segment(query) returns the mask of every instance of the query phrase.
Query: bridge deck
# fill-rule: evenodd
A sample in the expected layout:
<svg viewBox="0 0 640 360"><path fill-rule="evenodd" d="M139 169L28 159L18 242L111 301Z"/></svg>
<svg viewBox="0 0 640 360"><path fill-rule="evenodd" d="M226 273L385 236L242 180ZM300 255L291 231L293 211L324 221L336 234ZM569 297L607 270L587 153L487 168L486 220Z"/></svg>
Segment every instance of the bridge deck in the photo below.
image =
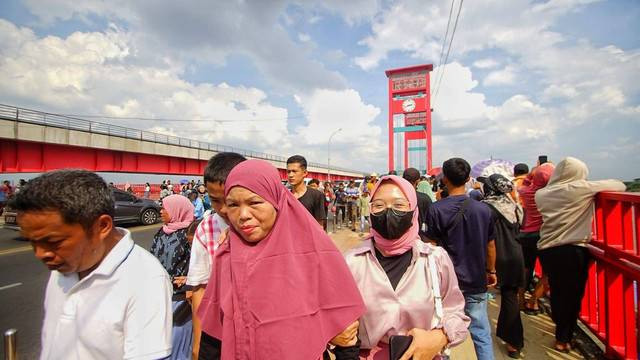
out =
<svg viewBox="0 0 640 360"><path fill-rule="evenodd" d="M543 315L531 316L521 313L525 335L525 346L522 352L522 358L534 360L539 359L583 359L583 356L575 350L568 354L561 353L553 349L555 325L549 316L545 314ZM499 305L500 301L499 294L495 294L495 299L489 301L489 313L492 329L494 348L494 352L496 360L505 360L510 359L507 354L502 341L495 336L495 331L499 310ZM330 235L340 250L344 252L360 243L361 239L358 234L349 230L342 229ZM472 360L476 359L472 341L469 337L465 342L452 350L452 359L461 360Z"/></svg>

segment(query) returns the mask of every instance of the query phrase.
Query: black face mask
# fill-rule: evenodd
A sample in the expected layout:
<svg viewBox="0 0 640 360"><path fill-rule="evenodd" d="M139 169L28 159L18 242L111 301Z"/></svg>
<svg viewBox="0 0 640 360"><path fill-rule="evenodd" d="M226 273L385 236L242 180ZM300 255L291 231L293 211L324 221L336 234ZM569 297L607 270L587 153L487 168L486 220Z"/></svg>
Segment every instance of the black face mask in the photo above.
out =
<svg viewBox="0 0 640 360"><path fill-rule="evenodd" d="M378 232L383 238L391 240L398 239L407 232L412 225L414 211L399 211L388 208L383 211L376 213L371 213L371 220L372 228Z"/></svg>

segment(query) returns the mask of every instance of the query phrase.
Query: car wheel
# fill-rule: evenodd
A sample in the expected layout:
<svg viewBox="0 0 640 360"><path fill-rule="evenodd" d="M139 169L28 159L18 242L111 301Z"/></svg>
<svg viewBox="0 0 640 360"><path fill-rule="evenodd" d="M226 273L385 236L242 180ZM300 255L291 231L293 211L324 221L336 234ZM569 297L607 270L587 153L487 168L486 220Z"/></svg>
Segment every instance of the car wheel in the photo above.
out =
<svg viewBox="0 0 640 360"><path fill-rule="evenodd" d="M156 223L159 215L157 211L153 209L145 209L141 215L141 222L145 225L151 225Z"/></svg>

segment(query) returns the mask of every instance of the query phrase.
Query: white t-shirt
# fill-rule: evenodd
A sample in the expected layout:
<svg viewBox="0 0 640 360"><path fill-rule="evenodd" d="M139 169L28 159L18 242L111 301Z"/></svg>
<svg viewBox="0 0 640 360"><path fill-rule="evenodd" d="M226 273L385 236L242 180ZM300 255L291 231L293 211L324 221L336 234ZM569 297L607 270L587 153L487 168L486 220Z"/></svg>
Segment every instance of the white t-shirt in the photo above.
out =
<svg viewBox="0 0 640 360"><path fill-rule="evenodd" d="M192 286L207 284L210 276L213 255L218 246L218 239L221 233L229 227L223 218L214 213L205 217L196 230L193 241L191 251L189 267L186 284Z"/></svg>
<svg viewBox="0 0 640 360"><path fill-rule="evenodd" d="M44 305L45 315L42 333L42 348L41 359L157 359L171 355L172 307L171 301L172 287L168 274L155 257L134 243L128 230L117 228L120 232L125 234L94 271L79 281L77 273L68 274L52 271L47 286Z"/></svg>

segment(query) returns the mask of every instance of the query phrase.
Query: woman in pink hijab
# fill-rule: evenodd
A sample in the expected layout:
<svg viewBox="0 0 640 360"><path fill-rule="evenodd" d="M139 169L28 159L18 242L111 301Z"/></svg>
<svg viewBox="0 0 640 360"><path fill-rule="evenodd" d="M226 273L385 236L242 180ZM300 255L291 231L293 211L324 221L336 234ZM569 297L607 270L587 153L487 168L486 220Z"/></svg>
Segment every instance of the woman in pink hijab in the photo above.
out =
<svg viewBox="0 0 640 360"><path fill-rule="evenodd" d="M187 238L187 229L194 219L194 207L186 197L179 195L169 195L162 200L161 217L164 223L163 227L156 232L150 251L160 262L171 277L173 285L172 307L174 312L172 334L172 353L170 359L181 359L190 358L192 350L192 324L189 304L186 300L186 289L185 285L190 257L191 245Z"/></svg>
<svg viewBox="0 0 640 360"><path fill-rule="evenodd" d="M361 246L346 254L346 260L364 299L367 311L359 320L360 359L389 359L390 337L396 335L413 335L412 344L400 359L432 359L449 348L460 343L467 337L470 320L464 313L464 298L459 288L453 265L447 253L443 249L421 241L419 235L417 199L413 185L396 175L383 176L373 190L371 198L371 236Z"/></svg>
<svg viewBox="0 0 640 360"><path fill-rule="evenodd" d="M203 331L221 342L221 356L222 360L241 359L245 360L264 359L295 360L321 358L329 342L364 313L364 306L357 287L341 254L317 222L302 205L281 183L277 170L269 163L258 160L248 160L236 166L229 175L225 184L227 214L231 225L228 240L219 247L215 255L211 278L199 310Z"/></svg>

